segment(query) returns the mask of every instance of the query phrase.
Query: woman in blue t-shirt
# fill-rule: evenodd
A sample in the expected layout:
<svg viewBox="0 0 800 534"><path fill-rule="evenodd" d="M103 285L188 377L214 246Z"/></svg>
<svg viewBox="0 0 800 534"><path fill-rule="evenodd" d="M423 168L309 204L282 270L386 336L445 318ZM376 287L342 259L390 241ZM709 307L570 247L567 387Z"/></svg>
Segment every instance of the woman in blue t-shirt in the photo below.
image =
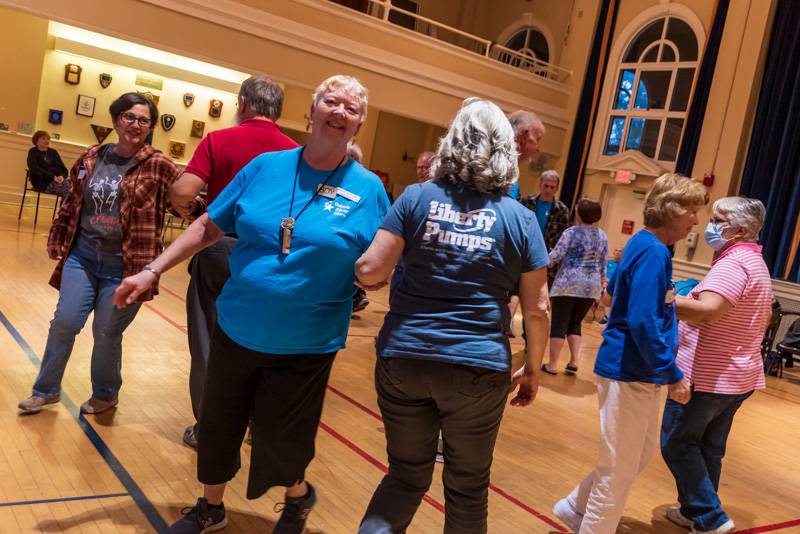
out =
<svg viewBox="0 0 800 534"><path fill-rule="evenodd" d="M247 498L255 499L274 486L286 486L284 509L273 531L277 533L300 533L316 500L316 491L303 477L314 454L314 442L334 355L345 345L355 287L353 264L369 245L390 205L379 178L345 155L349 143L367 116L367 90L353 77L336 75L324 81L313 95L310 113L312 128L306 147L260 155L243 168L201 216L158 258L137 275L124 279L114 299L120 307L130 303L165 271L222 238L225 233L237 233L238 240L230 258L230 277L217 301L217 325L212 340L198 426L198 478L204 485L203 497L170 528L169 533L199 533L223 528L227 521L222 501L226 483L234 477L240 466L239 452L251 415L253 444Z"/></svg>
<svg viewBox="0 0 800 534"><path fill-rule="evenodd" d="M518 178L517 154L512 127L498 106L485 100L467 99L440 143L431 169L432 181L409 186L394 204L367 252L355 264L359 283L366 288L383 284L402 255L404 273L393 293L389 312L377 339L376 387L387 439L390 469L376 490L360 527L360 533L405 532L431 482L440 430L444 441L445 532L486 533L489 474L495 441L509 391L519 387L511 405L524 407L532 402L538 389L538 373L547 338L547 252L534 214L505 194ZM509 323L508 298L517 283L529 338L524 366L511 375L511 351L504 327Z"/></svg>
<svg viewBox="0 0 800 534"><path fill-rule="evenodd" d="M648 464L657 447L662 386L668 385L670 398L682 404L688 402L691 394L690 385L676 364L677 334L671 256L666 246L683 239L697 222L697 212L705 203L705 191L701 184L678 174L666 174L656 179L645 199L644 216L645 227L628 241L620 264L607 289L612 298L608 322L595 363L600 414L600 449L597 467L567 496L556 504L552 512L574 532L584 534L609 534L616 531L628 494L637 474Z"/></svg>

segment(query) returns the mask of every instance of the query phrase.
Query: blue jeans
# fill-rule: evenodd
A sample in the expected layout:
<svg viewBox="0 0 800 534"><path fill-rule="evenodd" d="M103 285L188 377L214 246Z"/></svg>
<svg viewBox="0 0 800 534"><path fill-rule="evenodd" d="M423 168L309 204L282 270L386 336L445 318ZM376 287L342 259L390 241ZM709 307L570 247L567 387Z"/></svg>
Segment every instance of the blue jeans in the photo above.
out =
<svg viewBox="0 0 800 534"><path fill-rule="evenodd" d="M721 505L718 492L722 464L727 440L736 411L752 392L735 395L693 392L689 404L683 405L668 399L665 407L661 433L661 453L676 481L681 514L692 520L696 530L709 531L717 528L729 520Z"/></svg>
<svg viewBox="0 0 800 534"><path fill-rule="evenodd" d="M92 326L94 344L91 359L91 374L93 397L102 400L116 399L122 383L121 370L121 352L122 334L134 318L140 307L140 303L132 304L121 310L114 307L112 301L114 292L122 280L123 260L121 256L99 252L88 242L79 238L64 265L58 303L50 327L40 371L33 387L33 395L45 397L60 395L62 377L74 345L75 338L85 324L91 311L95 311Z"/></svg>

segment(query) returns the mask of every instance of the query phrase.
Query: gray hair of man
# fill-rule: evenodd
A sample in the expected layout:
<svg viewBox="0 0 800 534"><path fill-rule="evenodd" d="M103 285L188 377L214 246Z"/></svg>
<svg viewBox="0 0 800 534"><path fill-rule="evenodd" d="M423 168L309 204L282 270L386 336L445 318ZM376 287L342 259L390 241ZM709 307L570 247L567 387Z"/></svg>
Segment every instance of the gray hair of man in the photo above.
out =
<svg viewBox="0 0 800 534"><path fill-rule="evenodd" d="M742 241L756 241L763 226L765 219L765 208L763 204L760 200L737 196L721 198L714 202L712 209L712 213L724 216L730 227L736 229L740 228L745 230Z"/></svg>
<svg viewBox="0 0 800 534"><path fill-rule="evenodd" d="M281 117L284 99L284 93L281 87L273 80L269 76L262 74L258 74L250 77L240 84L239 96L243 98L248 108L252 109L257 114L268 118L274 121Z"/></svg>
<svg viewBox="0 0 800 534"><path fill-rule="evenodd" d="M545 128L543 123L535 113L529 111L519 110L512 113L507 117L514 130L515 136L519 137L528 131L535 127L537 127L544 132Z"/></svg>
<svg viewBox="0 0 800 534"><path fill-rule="evenodd" d="M351 159L359 163L361 163L363 159L363 152L359 145L351 141L347 147L347 156Z"/></svg>
<svg viewBox="0 0 800 534"><path fill-rule="evenodd" d="M544 170L540 175L540 182L544 180L548 180L555 181L557 185L560 183L561 178L558 172L554 170Z"/></svg>
<svg viewBox="0 0 800 534"><path fill-rule="evenodd" d="M513 129L505 115L498 106L487 100L472 97L465 100L446 134L440 140L431 166L430 175L435 179L446 177L454 185L465 184L480 193L507 192L517 180L519 175L517 159L518 154Z"/></svg>

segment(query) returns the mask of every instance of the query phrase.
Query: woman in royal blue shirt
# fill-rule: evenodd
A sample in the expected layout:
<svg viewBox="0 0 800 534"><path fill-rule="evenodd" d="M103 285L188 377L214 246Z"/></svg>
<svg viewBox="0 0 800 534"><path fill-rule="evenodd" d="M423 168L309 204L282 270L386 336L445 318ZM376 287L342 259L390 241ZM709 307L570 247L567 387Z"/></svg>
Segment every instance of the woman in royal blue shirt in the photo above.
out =
<svg viewBox="0 0 800 534"><path fill-rule="evenodd" d="M677 333L671 258L667 246L683 239L697 222L696 212L705 204L705 188L689 178L674 174L664 174L655 181L645 200L644 215L645 227L629 240L614 278L607 287L612 299L608 322L595 364L600 410L601 439L598 465L570 494L555 505L553 513L577 534L612 534L616 531L628 494L638 472L646 466L658 445L658 425L661 385L668 385L670 398L681 403L689 402L690 387L676 363Z"/></svg>
<svg viewBox="0 0 800 534"><path fill-rule="evenodd" d="M377 340L376 387L386 432L390 470L374 493L359 530L363 534L405 531L431 482L440 430L444 441L445 532L486 533L489 473L495 441L509 389L520 388L511 405L528 406L537 393L539 368L547 337L547 252L534 214L505 194L518 177L517 152L510 123L497 106L485 100L467 99L440 143L431 170L433 180L408 187L390 210L370 248L355 265L360 284L370 286L386 281L402 254L404 274L394 290L389 311ZM511 377L511 352L504 328L509 322L508 298L518 284L529 340L525 364Z"/></svg>

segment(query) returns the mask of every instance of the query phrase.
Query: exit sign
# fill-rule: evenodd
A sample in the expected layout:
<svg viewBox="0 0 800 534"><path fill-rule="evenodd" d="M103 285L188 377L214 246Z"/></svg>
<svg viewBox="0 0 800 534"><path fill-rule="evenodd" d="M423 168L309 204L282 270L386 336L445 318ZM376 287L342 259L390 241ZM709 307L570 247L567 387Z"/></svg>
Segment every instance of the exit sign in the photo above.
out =
<svg viewBox="0 0 800 534"><path fill-rule="evenodd" d="M630 220L623 220L622 225L621 231L623 234L632 235L633 233L634 225L634 221Z"/></svg>

